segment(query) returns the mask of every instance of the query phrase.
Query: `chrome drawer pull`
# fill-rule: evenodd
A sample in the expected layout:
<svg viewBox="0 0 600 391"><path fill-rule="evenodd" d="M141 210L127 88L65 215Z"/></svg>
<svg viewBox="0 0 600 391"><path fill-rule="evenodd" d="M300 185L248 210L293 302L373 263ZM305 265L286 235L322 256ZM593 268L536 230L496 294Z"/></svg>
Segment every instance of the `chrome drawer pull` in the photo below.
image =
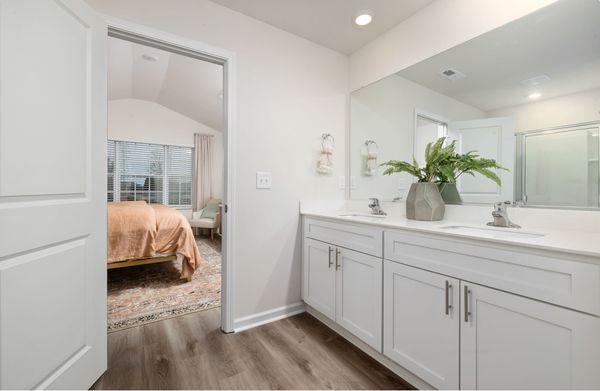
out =
<svg viewBox="0 0 600 391"><path fill-rule="evenodd" d="M471 291L469 290L467 286L464 286L464 321L468 323L469 321L469 317L471 314L471 313L468 308L469 304L469 295Z"/></svg>
<svg viewBox="0 0 600 391"><path fill-rule="evenodd" d="M452 286L449 281L446 280L445 283L445 314L448 315L450 314L450 310L452 307L452 306L449 301L449 291Z"/></svg>

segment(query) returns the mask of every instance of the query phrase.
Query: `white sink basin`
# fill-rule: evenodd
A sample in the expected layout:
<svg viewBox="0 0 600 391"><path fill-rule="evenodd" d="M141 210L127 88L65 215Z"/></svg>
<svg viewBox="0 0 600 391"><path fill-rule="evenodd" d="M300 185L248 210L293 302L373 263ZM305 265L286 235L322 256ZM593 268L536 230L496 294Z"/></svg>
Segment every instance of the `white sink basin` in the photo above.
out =
<svg viewBox="0 0 600 391"><path fill-rule="evenodd" d="M347 212L349 213L344 213L337 216L342 217L362 218L384 218L387 216L383 215L375 215L367 213L361 213Z"/></svg>
<svg viewBox="0 0 600 391"><path fill-rule="evenodd" d="M531 239L540 238L546 236L546 234L523 231L513 228L491 227L478 227L454 225L452 226L445 226L440 228L442 229L461 234L479 236L502 239Z"/></svg>

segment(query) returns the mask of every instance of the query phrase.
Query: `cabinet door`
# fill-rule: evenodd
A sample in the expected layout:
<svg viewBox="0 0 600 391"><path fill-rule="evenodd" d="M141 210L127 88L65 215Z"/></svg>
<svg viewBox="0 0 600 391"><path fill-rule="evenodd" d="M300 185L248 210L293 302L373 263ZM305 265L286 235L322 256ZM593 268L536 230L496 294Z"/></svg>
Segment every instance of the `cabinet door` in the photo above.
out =
<svg viewBox="0 0 600 391"><path fill-rule="evenodd" d="M347 330L381 353L382 346L382 259L346 249L336 248L335 258L337 271L336 293L336 322Z"/></svg>
<svg viewBox="0 0 600 391"><path fill-rule="evenodd" d="M305 238L304 246L303 273L303 298L306 303L333 320L335 320L335 297L336 271L334 261L334 246L330 245L311 239Z"/></svg>
<svg viewBox="0 0 600 391"><path fill-rule="evenodd" d="M600 318L474 284L461 282L461 381L462 389L596 389L600 388Z"/></svg>
<svg viewBox="0 0 600 391"><path fill-rule="evenodd" d="M459 281L443 275L385 260L384 268L384 354L438 389L459 389Z"/></svg>

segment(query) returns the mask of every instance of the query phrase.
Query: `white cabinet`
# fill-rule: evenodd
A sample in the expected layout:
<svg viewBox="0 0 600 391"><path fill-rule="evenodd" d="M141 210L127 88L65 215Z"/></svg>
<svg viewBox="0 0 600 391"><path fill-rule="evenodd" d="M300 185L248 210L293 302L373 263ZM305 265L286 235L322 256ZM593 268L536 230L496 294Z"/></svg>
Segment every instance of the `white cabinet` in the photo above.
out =
<svg viewBox="0 0 600 391"><path fill-rule="evenodd" d="M384 334L383 351L385 355L435 387L443 389L580 389L598 388L600 384L600 318L564 308L452 278L432 272L386 260L384 264Z"/></svg>
<svg viewBox="0 0 600 391"><path fill-rule="evenodd" d="M305 232L303 254L303 271L302 298L307 304L327 317L379 352L382 350L382 230L357 226L346 227L345 225L311 219L305 222ZM339 243L351 245L355 244L363 253L342 247ZM379 254L379 257L364 253ZM322 242L327 238L332 242Z"/></svg>
<svg viewBox="0 0 600 391"><path fill-rule="evenodd" d="M490 287L600 316L600 264L573 260L563 254L557 253L534 251L522 248L492 245L481 242L466 241L441 235L395 230L384 230L384 258L412 266L469 281Z"/></svg>
<svg viewBox="0 0 600 391"><path fill-rule="evenodd" d="M382 350L382 260L369 255L341 248L336 248L337 271L336 286L336 315L335 319L337 323L378 351Z"/></svg>
<svg viewBox="0 0 600 391"><path fill-rule="evenodd" d="M403 265L390 261L384 261L384 336L383 353L433 386L439 389L459 389L459 281L442 275Z"/></svg>
<svg viewBox="0 0 600 391"><path fill-rule="evenodd" d="M383 362L393 361L406 370L433 387L441 389L600 389L600 265L595 262L584 262L561 253L487 244L427 233L403 230L383 230L372 225L322 220L310 217L304 220L303 298L307 304L382 354L378 359Z"/></svg>
<svg viewBox="0 0 600 391"><path fill-rule="evenodd" d="M600 319L596 317L474 284L461 282L461 336L461 389L597 389L600 385Z"/></svg>
<svg viewBox="0 0 600 391"><path fill-rule="evenodd" d="M335 319L335 297L336 269L333 260L335 247L312 239L305 239L304 245L303 298L305 302L334 321Z"/></svg>

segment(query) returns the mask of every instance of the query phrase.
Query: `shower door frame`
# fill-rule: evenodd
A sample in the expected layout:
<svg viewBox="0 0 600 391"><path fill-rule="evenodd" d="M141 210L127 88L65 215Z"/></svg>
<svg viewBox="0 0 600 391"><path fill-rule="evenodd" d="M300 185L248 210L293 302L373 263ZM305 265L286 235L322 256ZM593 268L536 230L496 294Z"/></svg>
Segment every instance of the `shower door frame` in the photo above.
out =
<svg viewBox="0 0 600 391"><path fill-rule="evenodd" d="M516 133L515 154L515 182L514 199L516 203L524 207L533 208L558 209L588 210L593 211L600 211L600 193L597 207L583 206L551 205L536 205L528 204L526 198L526 150L525 146L527 137L535 136L545 134L549 134L564 133L582 130L591 126L598 128L599 132L599 149L598 153L600 158L600 121L589 121L580 123L570 124L525 131ZM598 176L599 187L600 189L600 173Z"/></svg>

